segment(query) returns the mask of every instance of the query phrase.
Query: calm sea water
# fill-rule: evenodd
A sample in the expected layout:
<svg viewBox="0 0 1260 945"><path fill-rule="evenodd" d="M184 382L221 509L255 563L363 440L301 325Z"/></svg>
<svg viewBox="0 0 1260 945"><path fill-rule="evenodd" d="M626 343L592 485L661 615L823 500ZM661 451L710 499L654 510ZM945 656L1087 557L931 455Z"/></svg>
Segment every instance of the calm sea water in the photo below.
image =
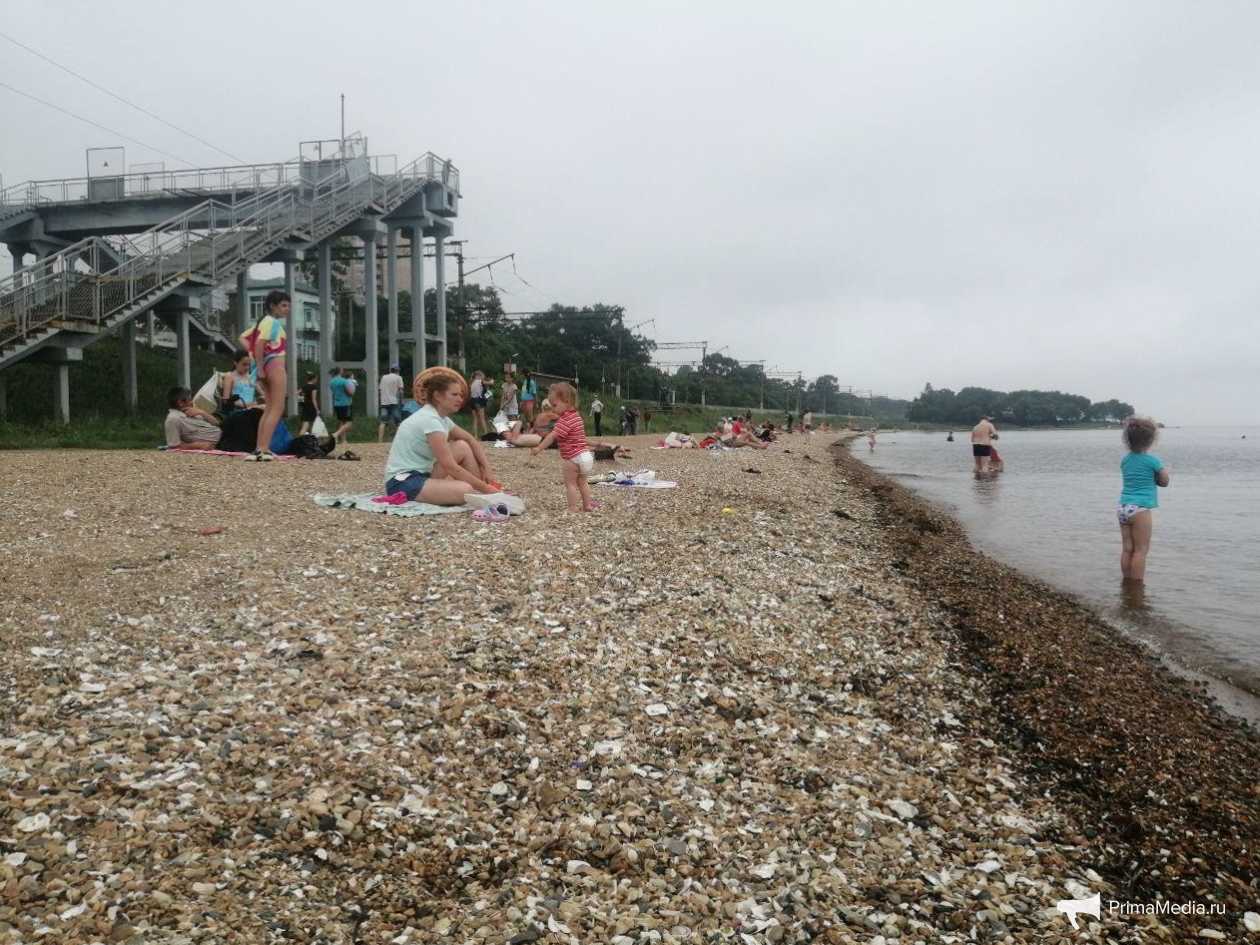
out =
<svg viewBox="0 0 1260 945"><path fill-rule="evenodd" d="M1003 431L998 444L1007 471L979 480L973 473L968 430L957 430L951 444L944 433L881 433L873 453L864 438L853 441L853 454L920 494L961 522L979 550L1075 595L1118 626L1157 647L1178 664L1260 695L1260 427L1164 429L1151 452L1163 459L1171 475L1171 487L1160 490L1144 594L1137 600L1122 594L1119 565L1120 537L1114 511L1121 485L1118 463L1124 453L1119 431Z"/></svg>

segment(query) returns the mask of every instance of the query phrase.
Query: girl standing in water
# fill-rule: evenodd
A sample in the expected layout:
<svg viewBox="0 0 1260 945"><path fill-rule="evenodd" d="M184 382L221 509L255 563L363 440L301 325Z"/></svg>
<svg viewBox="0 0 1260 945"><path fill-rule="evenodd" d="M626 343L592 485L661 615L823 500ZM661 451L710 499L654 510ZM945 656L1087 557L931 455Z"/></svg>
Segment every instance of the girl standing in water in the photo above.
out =
<svg viewBox="0 0 1260 945"><path fill-rule="evenodd" d="M1158 507L1157 487L1167 487L1171 479L1161 459L1148 453L1159 433L1153 420L1134 416L1126 419L1123 430L1123 439L1130 452L1120 462L1123 482L1117 513L1122 539L1121 568L1124 582L1143 583L1153 526L1152 510Z"/></svg>

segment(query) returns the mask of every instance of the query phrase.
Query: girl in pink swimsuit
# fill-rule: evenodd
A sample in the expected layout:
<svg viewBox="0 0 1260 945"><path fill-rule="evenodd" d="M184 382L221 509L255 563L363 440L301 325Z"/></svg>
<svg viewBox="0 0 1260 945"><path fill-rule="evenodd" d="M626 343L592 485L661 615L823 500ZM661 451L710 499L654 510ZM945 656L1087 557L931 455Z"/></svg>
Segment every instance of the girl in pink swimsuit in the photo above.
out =
<svg viewBox="0 0 1260 945"><path fill-rule="evenodd" d="M291 308L291 297L283 291L274 290L266 296L263 305L264 314L252 329L240 337L241 346L251 354L257 371L257 388L265 399L263 416L260 421L255 451L247 456L246 460L259 461L275 459L270 449L271 440L277 426L283 417L287 392L286 352L286 335L283 322L289 315Z"/></svg>

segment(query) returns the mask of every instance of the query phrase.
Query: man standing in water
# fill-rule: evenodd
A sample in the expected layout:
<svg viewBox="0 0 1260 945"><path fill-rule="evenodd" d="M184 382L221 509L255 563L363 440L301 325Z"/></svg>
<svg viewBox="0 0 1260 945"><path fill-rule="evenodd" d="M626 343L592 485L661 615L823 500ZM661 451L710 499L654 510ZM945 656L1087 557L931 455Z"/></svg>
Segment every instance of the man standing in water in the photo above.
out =
<svg viewBox="0 0 1260 945"><path fill-rule="evenodd" d="M992 440L998 438L998 432L988 417L982 417L971 432L971 441L973 449L974 468L977 473L988 473L990 466L991 446Z"/></svg>

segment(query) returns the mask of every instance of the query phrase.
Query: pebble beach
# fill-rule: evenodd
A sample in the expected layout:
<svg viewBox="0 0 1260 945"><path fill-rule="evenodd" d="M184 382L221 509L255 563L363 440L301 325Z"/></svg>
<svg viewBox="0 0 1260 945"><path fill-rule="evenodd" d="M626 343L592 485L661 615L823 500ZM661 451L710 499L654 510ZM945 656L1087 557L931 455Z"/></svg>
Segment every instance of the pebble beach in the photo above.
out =
<svg viewBox="0 0 1260 945"><path fill-rule="evenodd" d="M1260 765L1255 734L1075 601L974 552L958 525L849 456L837 435L791 436L762 452L649 451L658 436L631 437L634 456L596 469L652 469L677 489L592 486L597 512L567 515L557 454L490 450L497 477L528 500L524 516L483 524L464 514L408 517L318 506L313 495L377 490L388 446L353 445L364 460L257 463L153 451L0 452L0 580L7 602L0 615L0 942L133 943L852 943L1260 941ZM1055 901L1096 894L1105 907L1073 929ZM1182 912L1119 914L1107 901L1177 904Z"/></svg>

